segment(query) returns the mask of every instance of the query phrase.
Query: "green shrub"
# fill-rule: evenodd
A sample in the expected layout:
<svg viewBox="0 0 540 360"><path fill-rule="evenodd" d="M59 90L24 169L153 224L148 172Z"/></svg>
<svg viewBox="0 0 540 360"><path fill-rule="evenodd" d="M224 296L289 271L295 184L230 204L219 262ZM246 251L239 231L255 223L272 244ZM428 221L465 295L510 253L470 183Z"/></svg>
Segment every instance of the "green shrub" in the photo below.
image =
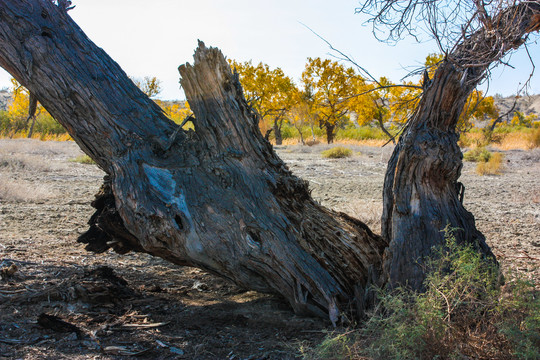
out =
<svg viewBox="0 0 540 360"><path fill-rule="evenodd" d="M352 156L353 153L352 150L344 147L338 146L339 147L334 147L329 149L322 152L322 156L325 158L334 158L332 159L339 158L344 158Z"/></svg>
<svg viewBox="0 0 540 360"><path fill-rule="evenodd" d="M463 155L464 160L472 162L486 162L490 159L492 154L489 151L482 147L478 148L476 148L466 152Z"/></svg>
<svg viewBox="0 0 540 360"><path fill-rule="evenodd" d="M52 134L62 134L67 133L64 127L48 114L40 114L36 119L34 127L34 133L47 134L51 135Z"/></svg>
<svg viewBox="0 0 540 360"><path fill-rule="evenodd" d="M68 160L71 162L75 162L83 164L96 164L93 159L92 159L87 155L82 155L75 158Z"/></svg>
<svg viewBox="0 0 540 360"><path fill-rule="evenodd" d="M446 245L433 249L433 255L426 263L425 292L420 293L404 288L398 288L394 290L378 289L378 304L362 328L332 337L336 340L327 339L319 346L303 353L314 359L321 353L328 359L370 358L375 359L432 359L501 358L540 359L540 298L534 284L517 279L507 283L504 287L500 287L500 271L493 261L482 256L473 245L457 244L453 230L447 227L445 231Z"/></svg>
<svg viewBox="0 0 540 360"><path fill-rule="evenodd" d="M305 360L325 360L346 359L350 359L354 358L354 351L353 345L354 340L347 334L340 334L332 333L325 338L322 343L315 348L303 347L299 350Z"/></svg>
<svg viewBox="0 0 540 360"><path fill-rule="evenodd" d="M284 124L281 129L282 140L283 139L288 139L298 137L298 131L293 127L289 125Z"/></svg>
<svg viewBox="0 0 540 360"><path fill-rule="evenodd" d="M8 112L6 111L0 110L0 134L6 134L11 128L11 124Z"/></svg>
<svg viewBox="0 0 540 360"><path fill-rule="evenodd" d="M336 140L344 140L348 139L353 140L382 139L388 139L388 137L380 128L368 126L364 126L360 127L348 127L344 129L338 129L336 133Z"/></svg>

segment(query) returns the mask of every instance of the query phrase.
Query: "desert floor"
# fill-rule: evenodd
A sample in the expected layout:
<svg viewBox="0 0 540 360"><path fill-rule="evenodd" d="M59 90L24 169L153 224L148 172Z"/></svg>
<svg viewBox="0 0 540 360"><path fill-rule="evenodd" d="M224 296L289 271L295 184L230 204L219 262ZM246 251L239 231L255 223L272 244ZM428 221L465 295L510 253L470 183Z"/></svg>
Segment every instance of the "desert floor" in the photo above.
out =
<svg viewBox="0 0 540 360"><path fill-rule="evenodd" d="M86 224L93 211L89 205L100 186L104 173L95 166L71 161L82 154L74 142L41 142L33 140L0 140L0 269L16 265L16 273L0 278L0 358L48 359L103 359L136 356L151 359L183 358L190 359L295 359L302 346L317 344L332 328L325 320L295 316L286 302L278 297L244 290L226 281L197 269L176 266L145 254L90 254L75 239L88 228ZM506 272L532 279L540 279L540 149L505 151L505 169L500 176L480 176L475 173L475 164L465 162L461 180L466 188L464 206L476 216L478 228L483 232ZM324 205L358 217L379 233L384 173L392 148L350 147L356 152L352 158L330 160L320 157L326 146L280 146L275 149L297 175L310 181L314 197ZM78 328L78 334L67 325L64 333L45 328L37 322L43 313L57 316Z"/></svg>

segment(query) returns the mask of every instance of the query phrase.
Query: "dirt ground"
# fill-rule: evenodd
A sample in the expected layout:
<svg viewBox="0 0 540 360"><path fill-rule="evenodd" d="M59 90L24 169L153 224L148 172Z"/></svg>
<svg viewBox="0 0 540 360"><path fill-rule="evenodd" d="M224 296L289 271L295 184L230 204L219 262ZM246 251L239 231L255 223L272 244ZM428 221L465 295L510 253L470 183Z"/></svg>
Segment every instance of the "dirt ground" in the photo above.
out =
<svg viewBox="0 0 540 360"><path fill-rule="evenodd" d="M327 321L295 316L285 301L277 297L244 290L226 281L194 268L182 268L144 254L89 254L75 239L84 231L92 210L89 204L100 185L103 174L98 167L71 161L82 154L75 143L41 142L30 140L0 140L0 266L3 270L0 282L0 359L110 359L135 357L150 359L293 359L299 357L302 346L317 344L331 328ZM480 176L475 173L474 164L465 163L462 180L466 188L465 205L476 217L478 227L485 235L505 269L538 280L540 272L540 149L529 151L505 151L506 168L499 176ZM384 172L392 148L352 147L356 154L349 159L325 160L319 154L328 146L318 145L313 147L283 146L276 150L296 174L310 181L314 197L324 205L346 212L363 220L379 232Z"/></svg>

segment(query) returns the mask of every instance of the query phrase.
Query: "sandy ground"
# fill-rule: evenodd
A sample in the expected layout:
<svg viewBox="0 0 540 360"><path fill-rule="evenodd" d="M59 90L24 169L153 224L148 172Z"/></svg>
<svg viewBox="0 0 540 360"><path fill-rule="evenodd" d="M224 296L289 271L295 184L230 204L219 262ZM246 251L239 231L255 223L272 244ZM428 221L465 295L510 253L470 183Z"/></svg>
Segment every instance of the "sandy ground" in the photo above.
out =
<svg viewBox="0 0 540 360"><path fill-rule="evenodd" d="M86 252L75 240L86 228L86 223L92 212L89 203L100 186L103 173L95 166L69 161L82 154L76 144L25 140L0 140L0 267L5 269L0 284L0 358L51 359L109 359L134 357L153 359L295 359L302 345L317 344L331 328L324 320L297 317L281 298L243 290L226 281L196 269L178 267L144 254L94 254ZM476 216L478 228L482 231L506 270L534 279L540 278L540 148L532 151L505 151L506 166L502 175L481 177L474 172L475 164L465 163L461 181L466 186L465 205ZM279 154L296 174L310 181L314 197L324 205L346 212L363 220L379 233L384 171L392 148L352 147L356 154L349 159L324 160L319 153L328 146L318 145L313 147L285 146L276 148ZM70 324L62 323L41 314L54 315ZM9 268L16 271L11 275L6 273Z"/></svg>

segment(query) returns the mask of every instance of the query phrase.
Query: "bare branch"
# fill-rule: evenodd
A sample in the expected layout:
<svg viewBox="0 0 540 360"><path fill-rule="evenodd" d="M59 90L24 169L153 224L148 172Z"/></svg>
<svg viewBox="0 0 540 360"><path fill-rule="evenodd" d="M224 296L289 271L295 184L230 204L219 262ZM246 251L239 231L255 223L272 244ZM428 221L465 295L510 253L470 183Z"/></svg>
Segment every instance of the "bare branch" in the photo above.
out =
<svg viewBox="0 0 540 360"><path fill-rule="evenodd" d="M327 44L332 51L334 51L343 57L343 60L345 60L351 63L357 67L363 77L367 77L368 78L373 82L379 85L380 85L377 79L369 72L364 68L358 64L352 59L341 51L337 49L327 40L312 29L308 26L302 23L299 23L302 25Z"/></svg>

